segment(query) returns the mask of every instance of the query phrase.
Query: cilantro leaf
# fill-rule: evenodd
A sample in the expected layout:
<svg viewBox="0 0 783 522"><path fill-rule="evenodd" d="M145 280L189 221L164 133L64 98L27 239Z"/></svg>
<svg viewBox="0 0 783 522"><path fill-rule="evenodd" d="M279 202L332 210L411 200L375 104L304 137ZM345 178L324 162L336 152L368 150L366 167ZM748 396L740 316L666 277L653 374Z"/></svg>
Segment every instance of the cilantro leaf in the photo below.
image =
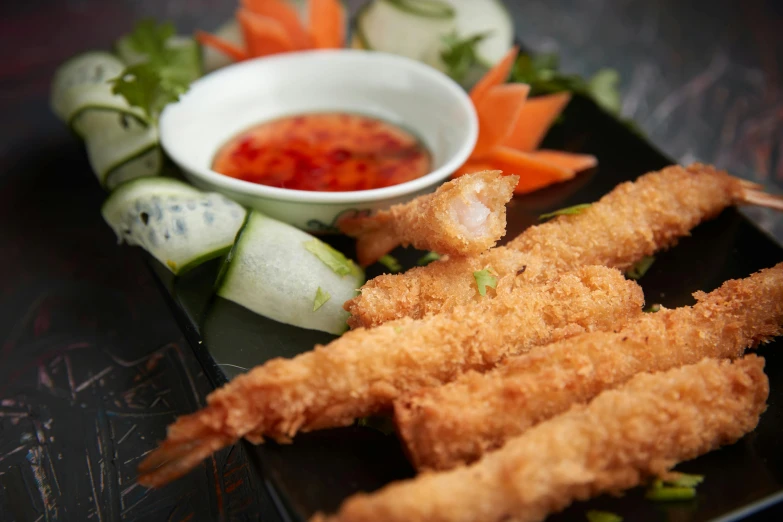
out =
<svg viewBox="0 0 783 522"><path fill-rule="evenodd" d="M129 35L128 39L133 49L140 53L148 56L151 62L165 61L165 55L167 51L166 43L175 33L175 28L173 24L169 23L163 23L158 25L154 19L147 18L139 21L134 28L133 32Z"/></svg>
<svg viewBox="0 0 783 522"><path fill-rule="evenodd" d="M315 238L314 238L303 243L304 248L315 256L335 273L341 276L346 276L356 271L355 265L340 252L329 245Z"/></svg>
<svg viewBox="0 0 783 522"><path fill-rule="evenodd" d="M497 278L491 275L490 271L487 269L482 270L473 272L473 275L476 282L479 293L482 296L486 296L486 287L496 288L497 282Z"/></svg>
<svg viewBox="0 0 783 522"><path fill-rule="evenodd" d="M136 24L133 31L125 38L132 50L139 54L140 58L129 65L118 77L111 80L113 93L123 96L131 106L140 107L151 121L155 121L167 104L177 101L181 95L187 91L191 82L200 75L200 65L195 62L197 53L193 52L193 47L183 46L172 46L171 42L175 32L174 26L169 23L157 24L154 20L146 19Z"/></svg>
<svg viewBox="0 0 783 522"><path fill-rule="evenodd" d="M476 46L485 38L489 36L491 32L481 33L461 39L455 31L444 36L442 40L445 47L440 54L441 59L447 67L446 73L453 79L458 82L462 82L466 77L471 68L479 63L476 51Z"/></svg>
<svg viewBox="0 0 783 522"><path fill-rule="evenodd" d="M590 202L585 204L579 204L572 206L564 208L548 213L542 214L539 216L539 220L547 220L558 216L565 215L575 215L581 213L592 205Z"/></svg>
<svg viewBox="0 0 783 522"><path fill-rule="evenodd" d="M435 252L429 252L417 260L417 264L420 266L425 266L434 261L438 260L441 256Z"/></svg>
<svg viewBox="0 0 783 522"><path fill-rule="evenodd" d="M317 311L318 309L331 299L331 295L325 291L319 286L317 289L314 299L313 306L313 312Z"/></svg>
<svg viewBox="0 0 783 522"><path fill-rule="evenodd" d="M618 86L620 79L619 73L615 70L606 68L598 71L587 81L578 75L560 73L559 68L559 60L556 54L541 54L533 56L525 54L520 54L512 69L510 81L530 84L530 97L566 91L583 95L592 99L595 103L614 116L620 116L621 98ZM623 123L636 133L641 135L641 131L633 121L622 119Z"/></svg>
<svg viewBox="0 0 783 522"><path fill-rule="evenodd" d="M378 259L378 263L379 263L385 267L392 273L397 273L402 271L402 266L396 258L392 256L387 254Z"/></svg>
<svg viewBox="0 0 783 522"><path fill-rule="evenodd" d="M645 313L656 313L661 310L661 305L659 304L653 304L649 306L644 308L643 311Z"/></svg>
<svg viewBox="0 0 783 522"><path fill-rule="evenodd" d="M645 256L640 260L632 267L626 272L626 276L630 279L637 280L644 276L653 264L656 258L652 256Z"/></svg>

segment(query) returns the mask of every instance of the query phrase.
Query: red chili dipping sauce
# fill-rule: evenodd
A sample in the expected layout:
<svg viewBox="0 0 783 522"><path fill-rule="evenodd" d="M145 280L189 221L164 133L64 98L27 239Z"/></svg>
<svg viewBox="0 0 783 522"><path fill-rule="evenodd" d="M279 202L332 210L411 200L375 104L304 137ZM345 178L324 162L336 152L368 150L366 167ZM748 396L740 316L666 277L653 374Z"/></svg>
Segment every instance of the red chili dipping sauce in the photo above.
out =
<svg viewBox="0 0 783 522"><path fill-rule="evenodd" d="M233 139L218 151L213 166L214 171L231 177L269 186L299 190L338 192L364 190L392 186L423 176L429 172L431 164L430 153L415 136L392 124L363 115L343 113L314 113L283 118L263 123L249 129Z"/></svg>

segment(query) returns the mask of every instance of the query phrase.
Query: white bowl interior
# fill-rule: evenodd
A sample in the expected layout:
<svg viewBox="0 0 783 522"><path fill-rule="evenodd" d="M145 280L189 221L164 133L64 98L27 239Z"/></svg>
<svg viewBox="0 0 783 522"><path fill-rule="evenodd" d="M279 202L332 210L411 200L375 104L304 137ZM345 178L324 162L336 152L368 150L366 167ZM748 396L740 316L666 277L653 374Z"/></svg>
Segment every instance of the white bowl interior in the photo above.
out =
<svg viewBox="0 0 783 522"><path fill-rule="evenodd" d="M477 132L476 116L469 99L456 83L427 66L405 58L379 53L340 50L298 53L248 61L222 69L197 81L178 103L168 106L160 120L161 141L168 154L185 169L207 181L235 190L248 191L253 194L314 201L336 201L346 194L386 197L414 191L445 178L467 159L475 143ZM210 170L217 150L235 135L259 123L288 115L330 111L358 113L386 120L410 131L422 140L432 154L433 164L430 174L416 180L392 187L349 193L313 193L268 187L229 178Z"/></svg>

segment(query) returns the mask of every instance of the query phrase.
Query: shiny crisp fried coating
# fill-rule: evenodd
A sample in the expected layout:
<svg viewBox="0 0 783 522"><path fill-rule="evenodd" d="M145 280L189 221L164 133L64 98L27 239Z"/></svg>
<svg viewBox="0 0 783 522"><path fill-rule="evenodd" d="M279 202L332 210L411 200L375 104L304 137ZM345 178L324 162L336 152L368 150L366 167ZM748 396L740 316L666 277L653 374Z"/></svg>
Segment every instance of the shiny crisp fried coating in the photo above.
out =
<svg viewBox="0 0 783 522"><path fill-rule="evenodd" d="M748 348L783 333L783 262L773 268L761 271L745 279L730 281L708 294L698 293L696 306L644 314L619 331L588 333L542 347L528 354L508 358L498 368L483 374L471 372L442 387L425 389L395 401L395 418L400 436L413 463L418 468L447 469L463 463L472 462L538 423L565 411L573 404L587 402L603 390L617 386L639 372L664 370L699 361L704 357L721 358L737 358Z"/></svg>
<svg viewBox="0 0 783 522"><path fill-rule="evenodd" d="M494 246L505 233L506 221L506 204L512 197L519 176L503 176L500 171L484 171L461 177L443 184L433 193L418 197L408 203L392 206L388 211L381 211L370 217L351 218L342 220L339 224L341 231L357 239L357 258L362 266L370 265L399 245L406 246L412 245L418 249L456 256L476 255Z"/></svg>
<svg viewBox="0 0 783 522"><path fill-rule="evenodd" d="M274 359L239 376L207 397L208 406L197 412L180 418L169 427L167 439L139 467L141 485L158 486L182 475L211 453L244 437L258 443L266 436L286 442L298 432L347 425L360 417L390 408L394 399L404 393L449 382L467 370L488 370L509 354L523 353L534 347L587 331L612 329L641 314L643 299L641 288L618 271L604 267L584 267L541 285L523 285L515 290L513 276L498 282L498 288L509 286L498 297L418 321L406 318L371 330L360 329L349 332L331 343L290 359Z"/></svg>
<svg viewBox="0 0 783 522"><path fill-rule="evenodd" d="M738 439L755 428L764 409L769 389L761 357L748 356L733 363L711 359L662 373L638 375L618 389L603 392L587 406L578 405L561 415L538 425L472 465L445 472L424 473L413 479L392 484L373 494L357 494L345 501L335 516L316 515L311 522L511 522L536 522L578 500L584 500L601 493L615 492L638 485L648 477L665 473L678 462L694 458Z"/></svg>
<svg viewBox="0 0 783 522"><path fill-rule="evenodd" d="M417 267L402 274L378 276L364 285L361 295L345 303L345 309L352 314L348 322L351 327L371 327L405 316L418 318L480 299L472 282L472 273L490 266L502 276L526 267L526 280L534 282L558 272L586 265L601 265L626 269L645 256L673 245L699 223L715 216L727 207L742 202L744 182L706 165L696 164L686 168L674 166L642 176L637 181L623 183L578 215L562 216L548 222L528 229L504 247L497 247L477 256L437 261L425 267Z"/></svg>

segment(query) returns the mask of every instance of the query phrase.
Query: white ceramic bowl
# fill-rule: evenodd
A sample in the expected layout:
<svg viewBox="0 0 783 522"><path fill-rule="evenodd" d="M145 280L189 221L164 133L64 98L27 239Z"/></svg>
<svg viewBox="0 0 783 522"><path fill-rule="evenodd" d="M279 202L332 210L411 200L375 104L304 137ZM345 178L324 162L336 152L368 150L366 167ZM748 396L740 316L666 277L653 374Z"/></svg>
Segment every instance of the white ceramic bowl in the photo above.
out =
<svg viewBox="0 0 783 522"><path fill-rule="evenodd" d="M330 231L341 214L381 209L433 190L462 164L473 150L478 134L477 116L469 97L456 82L431 67L400 56L355 50L337 50L294 53L250 60L226 67L197 80L179 102L169 105L160 117L160 139L165 152L180 166L191 183L205 190L218 191L239 202L277 219L311 231ZM271 187L224 176L211 169L215 154L228 140L255 124L288 115L326 111L360 113L385 120L408 129L421 138L433 156L432 171L421 178L386 188L346 192L314 192Z"/></svg>

